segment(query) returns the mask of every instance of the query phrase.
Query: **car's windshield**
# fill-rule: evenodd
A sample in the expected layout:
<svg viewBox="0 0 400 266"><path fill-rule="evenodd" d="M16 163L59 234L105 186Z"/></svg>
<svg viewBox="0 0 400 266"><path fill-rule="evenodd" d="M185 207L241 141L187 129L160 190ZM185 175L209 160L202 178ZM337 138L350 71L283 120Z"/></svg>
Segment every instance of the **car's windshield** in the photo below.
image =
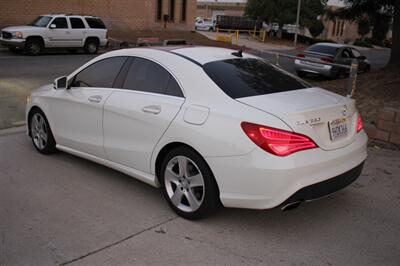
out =
<svg viewBox="0 0 400 266"><path fill-rule="evenodd" d="M40 16L38 17L33 21L29 24L27 24L31 26L42 27L46 27L50 21L51 19L51 17L45 16Z"/></svg>
<svg viewBox="0 0 400 266"><path fill-rule="evenodd" d="M248 59L232 59L220 61L216 61L205 64L203 68L210 78L229 96L234 99L238 98L254 96L289 91L311 87L310 85L295 77L286 73L280 69L260 59L246 58Z"/></svg>

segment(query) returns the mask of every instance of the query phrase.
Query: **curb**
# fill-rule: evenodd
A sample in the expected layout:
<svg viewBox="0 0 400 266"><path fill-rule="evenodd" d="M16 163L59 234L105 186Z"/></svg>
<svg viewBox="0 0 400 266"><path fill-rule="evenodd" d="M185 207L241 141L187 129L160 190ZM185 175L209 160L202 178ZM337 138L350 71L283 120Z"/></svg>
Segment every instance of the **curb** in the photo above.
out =
<svg viewBox="0 0 400 266"><path fill-rule="evenodd" d="M5 136L15 134L26 132L26 126L20 126L18 127L14 127L0 130L0 136Z"/></svg>

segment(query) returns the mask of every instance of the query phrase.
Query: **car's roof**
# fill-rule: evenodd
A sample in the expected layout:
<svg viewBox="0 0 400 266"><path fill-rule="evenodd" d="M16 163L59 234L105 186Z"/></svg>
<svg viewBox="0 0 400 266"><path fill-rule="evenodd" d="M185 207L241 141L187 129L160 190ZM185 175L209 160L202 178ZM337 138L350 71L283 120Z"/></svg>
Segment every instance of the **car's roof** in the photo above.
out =
<svg viewBox="0 0 400 266"><path fill-rule="evenodd" d="M203 65L210 62L238 58L238 57L231 54L238 51L230 49L217 47L193 46L188 46L190 47L179 48L171 50L170 51L181 56L189 59L196 62L201 65ZM253 56L243 53L243 57L251 57Z"/></svg>
<svg viewBox="0 0 400 266"><path fill-rule="evenodd" d="M67 17L72 16L87 17L95 18L99 18L100 17L90 15L74 14L67 14L61 13L58 13L54 14L45 14L40 16L53 16L51 17L58 16L65 16Z"/></svg>

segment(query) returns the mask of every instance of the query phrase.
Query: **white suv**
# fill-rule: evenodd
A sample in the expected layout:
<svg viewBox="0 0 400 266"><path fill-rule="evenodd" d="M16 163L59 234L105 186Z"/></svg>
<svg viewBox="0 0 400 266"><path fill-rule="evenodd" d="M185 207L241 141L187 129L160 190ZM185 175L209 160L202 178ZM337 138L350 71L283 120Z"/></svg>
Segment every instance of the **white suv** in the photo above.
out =
<svg viewBox="0 0 400 266"><path fill-rule="evenodd" d="M78 48L84 48L85 52L91 54L97 53L99 47L107 45L107 31L106 27L100 18L91 16L70 15L62 14L46 15L37 17L34 21L27 26L17 26L4 28L1 32L0 43L4 46L8 47L12 51L23 49L30 55L39 55L43 48L65 48L74 51Z"/></svg>

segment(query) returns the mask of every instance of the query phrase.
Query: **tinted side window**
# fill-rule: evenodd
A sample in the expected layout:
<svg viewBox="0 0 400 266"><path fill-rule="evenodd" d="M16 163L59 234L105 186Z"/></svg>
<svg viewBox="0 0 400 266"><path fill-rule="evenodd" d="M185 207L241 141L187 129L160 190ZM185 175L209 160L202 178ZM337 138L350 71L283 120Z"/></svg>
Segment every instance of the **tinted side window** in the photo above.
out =
<svg viewBox="0 0 400 266"><path fill-rule="evenodd" d="M90 18L89 17L85 18L85 19L88 24L90 28L102 29L106 29L106 27L104 23L98 18Z"/></svg>
<svg viewBox="0 0 400 266"><path fill-rule="evenodd" d="M56 28L68 28L68 26L66 18L57 18L53 20L54 21L51 23L56 25Z"/></svg>
<svg viewBox="0 0 400 266"><path fill-rule="evenodd" d="M165 94L173 96L182 97L184 97L180 87L179 86L175 79L170 75L170 77L167 88L165 92Z"/></svg>
<svg viewBox="0 0 400 266"><path fill-rule="evenodd" d="M298 79L287 74L278 68L270 64L258 59L231 59L227 60L210 62L204 65L204 70L208 75L226 94L232 98L237 98L261 95L288 91L306 88L311 86Z"/></svg>
<svg viewBox="0 0 400 266"><path fill-rule="evenodd" d="M325 45L313 45L306 49L306 51L307 51L319 53L328 54L333 56L336 55L338 48L338 47L331 46Z"/></svg>
<svg viewBox="0 0 400 266"><path fill-rule="evenodd" d="M168 84L170 78L170 74L161 66L151 61L145 59L139 58L135 58L131 65L126 77L123 87L125 89L157 93L163 94Z"/></svg>
<svg viewBox="0 0 400 266"><path fill-rule="evenodd" d="M75 76L75 80L73 86L76 87L95 87L112 88L115 80L122 66L126 59L126 57L114 57L99 61L89 66L83 70Z"/></svg>
<svg viewBox="0 0 400 266"><path fill-rule="evenodd" d="M70 18L71 28L74 29L78 29L85 28L83 21L79 18Z"/></svg>

